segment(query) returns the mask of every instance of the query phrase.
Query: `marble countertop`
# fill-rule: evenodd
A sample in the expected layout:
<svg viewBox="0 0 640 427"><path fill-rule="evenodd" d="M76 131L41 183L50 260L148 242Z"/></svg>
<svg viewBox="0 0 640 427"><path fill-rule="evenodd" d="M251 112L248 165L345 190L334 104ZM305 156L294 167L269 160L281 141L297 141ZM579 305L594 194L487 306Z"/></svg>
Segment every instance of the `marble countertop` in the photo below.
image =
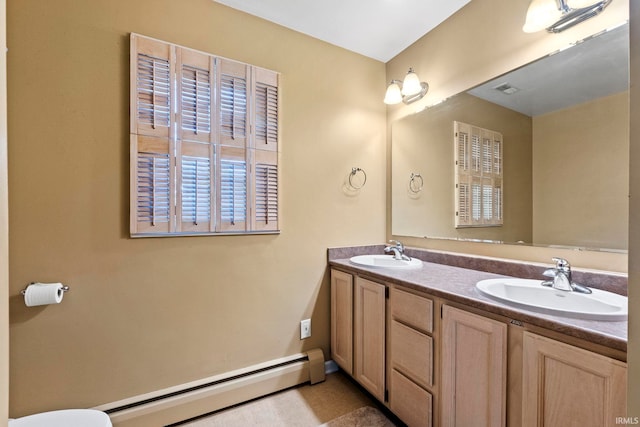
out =
<svg viewBox="0 0 640 427"><path fill-rule="evenodd" d="M349 257L339 258L349 253L339 251L329 255L329 264L336 268L362 274L370 278L425 292L431 295L510 318L514 320L548 329L622 351L627 350L627 321L603 321L585 320L540 313L505 304L481 294L474 285L480 280L509 276L471 269L423 261L422 268L411 270L397 270L366 267L349 262ZM381 253L378 251L370 253Z"/></svg>

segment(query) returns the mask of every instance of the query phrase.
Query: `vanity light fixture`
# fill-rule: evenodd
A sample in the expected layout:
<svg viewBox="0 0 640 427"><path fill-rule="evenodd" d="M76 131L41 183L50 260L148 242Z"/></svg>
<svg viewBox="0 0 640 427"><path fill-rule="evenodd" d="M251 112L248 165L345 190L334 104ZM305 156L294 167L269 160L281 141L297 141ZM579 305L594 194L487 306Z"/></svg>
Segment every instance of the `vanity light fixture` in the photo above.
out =
<svg viewBox="0 0 640 427"><path fill-rule="evenodd" d="M601 12L610 4L612 0L531 0L527 13L523 31L527 33L532 33L545 29L549 32L554 33L558 33L563 31L597 15Z"/></svg>
<svg viewBox="0 0 640 427"><path fill-rule="evenodd" d="M409 70L403 81L393 79L387 88L384 100L384 104L397 104L401 102L408 104L415 102L424 97L428 91L429 87L428 83L422 82L412 68L409 68Z"/></svg>

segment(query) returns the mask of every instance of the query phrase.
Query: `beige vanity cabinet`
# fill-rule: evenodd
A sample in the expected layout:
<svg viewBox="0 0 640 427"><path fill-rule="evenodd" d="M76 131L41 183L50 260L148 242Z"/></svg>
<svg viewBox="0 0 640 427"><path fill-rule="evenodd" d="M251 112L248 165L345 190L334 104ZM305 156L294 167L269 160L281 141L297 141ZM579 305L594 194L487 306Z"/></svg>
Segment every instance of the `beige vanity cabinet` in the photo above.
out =
<svg viewBox="0 0 640 427"><path fill-rule="evenodd" d="M433 399L434 352L433 335L433 303L431 299L391 287L389 299L390 314L389 341L389 388L388 397L390 410L410 427L426 427L432 425Z"/></svg>
<svg viewBox="0 0 640 427"><path fill-rule="evenodd" d="M626 387L627 369L625 363L593 352L525 331L523 338L523 427L555 426L605 427L618 425L617 418L626 416Z"/></svg>
<svg viewBox="0 0 640 427"><path fill-rule="evenodd" d="M349 375L353 375L353 275L332 269L331 272L331 356L333 361L341 367Z"/></svg>
<svg viewBox="0 0 640 427"><path fill-rule="evenodd" d="M331 269L331 357L338 365L410 427L506 427L508 418L510 425L526 427L614 427L626 414L626 364L609 356L619 357L617 352L611 353L596 344L568 337L569 344L548 337L563 340L563 335L499 315L451 302L402 286L378 283L359 276Z"/></svg>
<svg viewBox="0 0 640 427"><path fill-rule="evenodd" d="M500 427L506 425L507 347L507 327L505 323L458 309L444 304L442 310L442 346L441 383L442 427L466 426L483 427Z"/></svg>
<svg viewBox="0 0 640 427"><path fill-rule="evenodd" d="M331 274L331 354L332 358L343 370L354 378L375 397L381 401L385 401L386 380L385 358L386 348L386 286L360 277L332 269Z"/></svg>
<svg viewBox="0 0 640 427"><path fill-rule="evenodd" d="M381 401L385 401L385 385L386 315L386 286L360 277L356 276L354 290L354 326L353 330L354 346L354 378L375 397Z"/></svg>

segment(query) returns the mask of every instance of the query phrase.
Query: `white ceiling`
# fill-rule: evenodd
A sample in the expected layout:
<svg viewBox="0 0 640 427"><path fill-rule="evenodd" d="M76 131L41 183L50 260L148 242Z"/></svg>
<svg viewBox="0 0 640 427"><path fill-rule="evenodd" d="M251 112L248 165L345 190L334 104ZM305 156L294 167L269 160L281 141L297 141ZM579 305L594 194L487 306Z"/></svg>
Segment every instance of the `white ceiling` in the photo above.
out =
<svg viewBox="0 0 640 427"><path fill-rule="evenodd" d="M385 63L416 41L469 2L469 0L285 0L213 0L219 3L278 24L283 26Z"/></svg>

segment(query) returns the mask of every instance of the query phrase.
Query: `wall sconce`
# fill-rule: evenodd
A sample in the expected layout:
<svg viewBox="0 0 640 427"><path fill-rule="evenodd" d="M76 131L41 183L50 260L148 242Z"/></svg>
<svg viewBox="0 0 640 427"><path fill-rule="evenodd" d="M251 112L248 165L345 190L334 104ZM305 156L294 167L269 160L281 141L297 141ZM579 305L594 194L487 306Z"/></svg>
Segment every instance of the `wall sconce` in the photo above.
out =
<svg viewBox="0 0 640 427"><path fill-rule="evenodd" d="M599 14L606 7L610 4L612 0L602 0L594 2L594 0L531 0L526 17L526 21L523 27L523 31L527 33L532 33L545 29L549 32L554 33L558 33L578 24Z"/></svg>
<svg viewBox="0 0 640 427"><path fill-rule="evenodd" d="M409 68L403 82L396 80L392 80L387 89L384 100L384 104L396 104L403 102L409 104L418 100L424 97L428 91L429 87L428 83L422 82L412 68Z"/></svg>

